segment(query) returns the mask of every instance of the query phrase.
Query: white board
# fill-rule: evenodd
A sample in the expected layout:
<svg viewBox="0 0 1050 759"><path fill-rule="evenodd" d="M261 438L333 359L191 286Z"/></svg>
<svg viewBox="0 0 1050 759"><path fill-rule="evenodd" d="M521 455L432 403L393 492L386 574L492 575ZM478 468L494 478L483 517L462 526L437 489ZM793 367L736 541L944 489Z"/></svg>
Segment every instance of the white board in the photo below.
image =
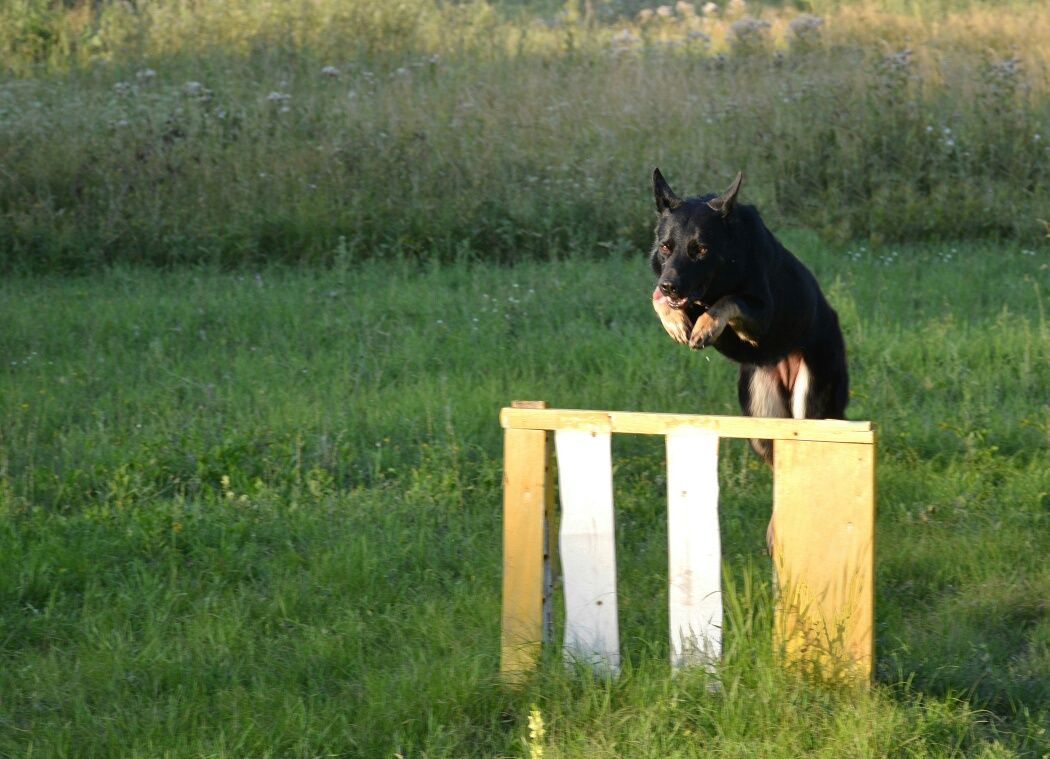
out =
<svg viewBox="0 0 1050 759"><path fill-rule="evenodd" d="M555 435L561 505L560 550L566 613L564 647L565 661L586 663L613 675L618 671L620 662L619 647L611 450L611 434L579 430L556 430Z"/></svg>
<svg viewBox="0 0 1050 759"><path fill-rule="evenodd" d="M668 508L669 594L671 667L702 665L710 671L721 656L722 630L721 557L718 512L718 433L693 429L671 430L666 436Z"/></svg>

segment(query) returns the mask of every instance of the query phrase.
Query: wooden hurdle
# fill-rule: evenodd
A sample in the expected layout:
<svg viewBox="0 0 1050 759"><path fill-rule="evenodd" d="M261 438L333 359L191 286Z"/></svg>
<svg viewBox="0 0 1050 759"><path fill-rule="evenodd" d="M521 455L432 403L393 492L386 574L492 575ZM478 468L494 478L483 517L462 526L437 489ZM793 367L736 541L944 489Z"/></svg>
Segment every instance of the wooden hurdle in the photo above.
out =
<svg viewBox="0 0 1050 759"><path fill-rule="evenodd" d="M655 434L666 437L668 474L669 604L672 667L698 664L712 668L721 654L721 603L717 463L719 438L756 438L774 440L773 559L777 595L774 642L786 663L804 667L827 679L866 684L871 680L873 656L874 468L875 433L870 422L548 409L542 401L519 401L501 410L500 421L505 431L504 458L503 604L501 626L501 674L507 682L517 682L536 665L543 642L553 634L551 607L558 531L551 449L553 440L557 453L561 503L560 539L566 609L564 656L615 673L619 665L610 437L612 433Z"/></svg>

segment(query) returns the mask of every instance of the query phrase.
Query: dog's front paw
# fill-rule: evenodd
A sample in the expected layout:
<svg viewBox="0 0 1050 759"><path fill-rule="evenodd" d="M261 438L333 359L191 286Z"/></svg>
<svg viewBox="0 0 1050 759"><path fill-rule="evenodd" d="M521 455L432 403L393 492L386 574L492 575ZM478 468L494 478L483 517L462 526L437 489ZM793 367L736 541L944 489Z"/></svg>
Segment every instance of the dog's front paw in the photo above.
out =
<svg viewBox="0 0 1050 759"><path fill-rule="evenodd" d="M683 344L688 344L690 332L693 326L689 318L683 310L671 308L657 289L653 295L652 303L654 310L659 317L662 325L669 336L677 342Z"/></svg>
<svg viewBox="0 0 1050 759"><path fill-rule="evenodd" d="M725 328L726 324L725 320L719 317L713 317L710 312L704 312L692 328L688 342L689 346L694 349L701 349L714 343L719 337Z"/></svg>

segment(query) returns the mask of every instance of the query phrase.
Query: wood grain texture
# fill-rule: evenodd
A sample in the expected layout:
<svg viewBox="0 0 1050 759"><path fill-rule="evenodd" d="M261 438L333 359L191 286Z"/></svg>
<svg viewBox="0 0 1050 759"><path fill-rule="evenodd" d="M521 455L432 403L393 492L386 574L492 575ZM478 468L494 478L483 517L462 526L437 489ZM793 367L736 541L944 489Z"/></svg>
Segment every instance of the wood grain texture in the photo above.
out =
<svg viewBox="0 0 1050 759"><path fill-rule="evenodd" d="M721 657L722 633L721 551L718 512L719 487L718 478L718 436L713 432L683 428L666 435L668 512L669 618L672 667L703 665L711 670Z"/></svg>
<svg viewBox="0 0 1050 759"><path fill-rule="evenodd" d="M824 679L870 683L873 657L874 444L807 442L776 440L774 452L774 516L773 557L778 589L777 614L775 629L777 645L789 663L802 666Z"/></svg>
<svg viewBox="0 0 1050 759"><path fill-rule="evenodd" d="M503 562L500 672L506 682L519 682L526 671L533 669L539 656L543 632L544 568L544 521L547 493L548 433L544 431L507 429L504 441L504 477Z"/></svg>
<svg viewBox="0 0 1050 759"><path fill-rule="evenodd" d="M874 442L874 431L871 423L854 421L696 415L586 410L504 408L499 417L504 428L559 430L573 429L597 432L648 434L666 434L676 429L689 428L715 432L721 437L868 443Z"/></svg>
<svg viewBox="0 0 1050 759"><path fill-rule="evenodd" d="M590 432L581 430L560 430L555 433L561 506L560 546L565 604L565 631L563 652L567 661L587 663L597 670L612 674L617 672L620 664L612 478L611 441L609 433Z"/></svg>

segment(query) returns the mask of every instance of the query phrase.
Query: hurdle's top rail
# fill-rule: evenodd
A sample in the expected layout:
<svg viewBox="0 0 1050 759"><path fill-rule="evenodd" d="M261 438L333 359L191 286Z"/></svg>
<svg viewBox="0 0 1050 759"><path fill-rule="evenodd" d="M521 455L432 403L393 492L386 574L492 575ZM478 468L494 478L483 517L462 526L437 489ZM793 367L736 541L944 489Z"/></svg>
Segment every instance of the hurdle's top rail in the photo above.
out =
<svg viewBox="0 0 1050 759"><path fill-rule="evenodd" d="M717 416L658 413L506 407L501 410L500 419L502 427L509 429L553 430L564 429L581 429L603 432L664 435L673 430L687 428L714 431L721 437L734 438L776 439L852 443L874 443L875 435L872 423L868 421L854 421Z"/></svg>

